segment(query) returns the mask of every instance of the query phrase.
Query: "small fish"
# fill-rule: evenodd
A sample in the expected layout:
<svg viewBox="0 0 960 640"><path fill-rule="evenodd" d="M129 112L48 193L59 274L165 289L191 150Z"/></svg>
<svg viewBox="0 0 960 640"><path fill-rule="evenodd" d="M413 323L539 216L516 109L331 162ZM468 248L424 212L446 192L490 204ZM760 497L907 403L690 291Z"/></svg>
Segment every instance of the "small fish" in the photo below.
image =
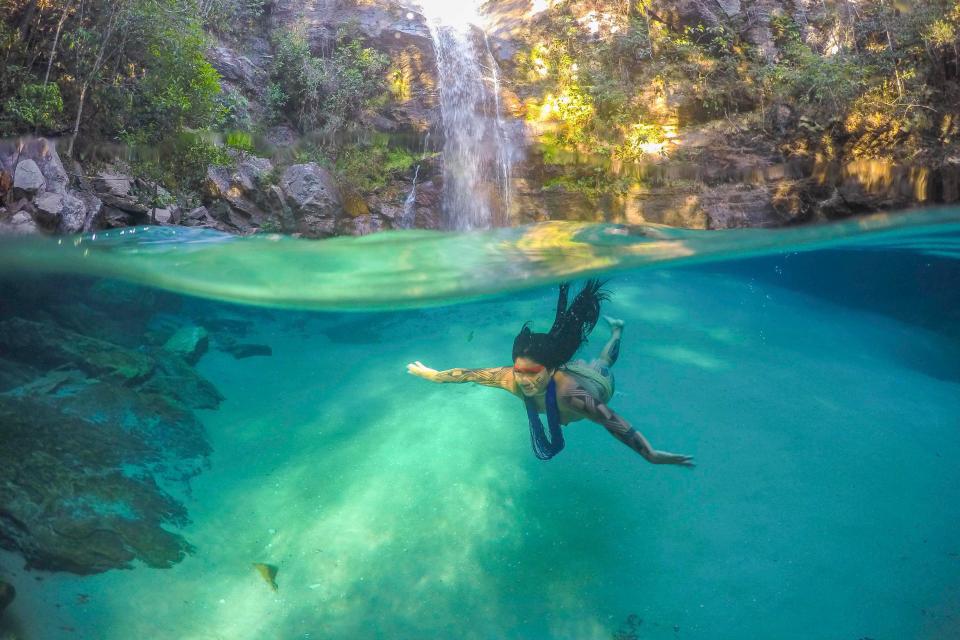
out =
<svg viewBox="0 0 960 640"><path fill-rule="evenodd" d="M471 330L467 338L467 342L471 342L473 339L474 335L474 331Z"/></svg>
<svg viewBox="0 0 960 640"><path fill-rule="evenodd" d="M278 586L276 582L277 567L269 564L259 563L253 563L253 566L260 575L270 586L273 591L278 591Z"/></svg>

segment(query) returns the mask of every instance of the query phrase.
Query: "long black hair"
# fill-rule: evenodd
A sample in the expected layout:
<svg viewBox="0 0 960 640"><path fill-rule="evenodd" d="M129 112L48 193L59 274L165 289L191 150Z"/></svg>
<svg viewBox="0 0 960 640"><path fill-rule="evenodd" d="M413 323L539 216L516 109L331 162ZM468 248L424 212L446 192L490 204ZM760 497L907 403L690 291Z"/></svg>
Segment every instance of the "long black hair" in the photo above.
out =
<svg viewBox="0 0 960 640"><path fill-rule="evenodd" d="M556 316L553 325L548 333L533 333L529 327L529 322L524 324L514 341L512 355L514 361L519 357L526 357L551 369L557 368L570 360L595 326L599 318L601 302L609 299L609 293L600 288L606 283L592 278L586 282L571 304L567 306L570 283L562 283L559 288Z"/></svg>

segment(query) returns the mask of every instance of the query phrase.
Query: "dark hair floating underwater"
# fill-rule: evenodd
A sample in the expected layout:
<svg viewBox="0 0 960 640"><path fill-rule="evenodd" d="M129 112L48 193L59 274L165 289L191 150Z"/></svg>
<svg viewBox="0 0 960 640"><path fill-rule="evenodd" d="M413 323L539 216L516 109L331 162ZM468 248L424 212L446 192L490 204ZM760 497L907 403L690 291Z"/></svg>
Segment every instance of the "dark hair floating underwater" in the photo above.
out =
<svg viewBox="0 0 960 640"><path fill-rule="evenodd" d="M548 385L545 399L547 416L550 433L550 439L547 438L535 401L529 397L524 399L528 416L531 442L532 449L537 457L542 460L549 460L559 453L564 448L565 444L561 428L559 411L556 398L556 383L551 379Z"/></svg>
<svg viewBox="0 0 960 640"><path fill-rule="evenodd" d="M515 361L519 357L526 357L550 369L555 369L569 361L587 338L599 319L601 302L609 299L609 293L602 290L603 282L592 278L586 282L583 288L568 307L569 282L560 283L556 313L553 325L548 333L533 333L526 322L513 343L512 356ZM524 399L528 416L531 444L535 455L542 460L550 460L565 447L556 395L556 382L551 378L546 391L545 402L550 435L548 439L535 401L528 397Z"/></svg>

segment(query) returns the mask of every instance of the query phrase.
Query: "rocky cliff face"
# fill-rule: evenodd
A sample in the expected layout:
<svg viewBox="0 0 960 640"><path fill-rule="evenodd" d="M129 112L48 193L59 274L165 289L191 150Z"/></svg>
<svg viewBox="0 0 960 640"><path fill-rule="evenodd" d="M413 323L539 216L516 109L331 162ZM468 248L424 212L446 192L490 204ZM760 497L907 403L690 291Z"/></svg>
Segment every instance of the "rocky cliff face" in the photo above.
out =
<svg viewBox="0 0 960 640"><path fill-rule="evenodd" d="M789 42L801 42L819 55L839 45L829 35L838 15L824 6L778 0L653 1L641 13L612 2L537 3L527 0L485 3L490 50L501 68L487 71L502 78L499 110L519 157L512 168L507 221L519 224L551 218L661 224L698 228L773 226L835 219L873 211L956 201L960 195L960 154L944 146L899 153L896 138L874 143L870 151L837 120L824 120L808 105L764 102L758 83L787 55ZM234 166L210 166L199 202L181 203L123 165L63 168L50 140L22 140L0 146L0 229L8 233L68 233L135 224L185 224L236 233L275 231L313 237L366 233L408 226L435 228L443 225L443 145L436 55L426 18L395 0L275 0L252 32L239 39L217 41L207 55L222 76L223 91L243 97L259 138L258 154L236 151ZM384 142L381 155L353 160L380 175L374 183L349 184L337 169L348 154L320 159L313 152L320 132L300 131L270 115L271 66L277 53L271 34L304 30L310 50L320 57L333 50L344 24L390 60L391 99L358 115L360 130ZM633 144L628 155L591 145L588 138L556 145L557 132L573 107L594 110L585 117L599 117L608 99L632 104L638 123L619 122L624 145ZM581 94L560 93L550 74L578 79L577 59L562 70L534 67L550 52L538 49L561 35L569 47L594 51L592 85L575 87ZM751 70L730 69L727 78L697 82L695 74L734 63L752 65ZM400 170L389 167L388 150L401 149L419 159ZM796 41L784 40L784 25L797 25ZM598 79L614 77L612 90L597 89ZM947 117L955 105L943 107L943 127L957 127ZM638 94L617 95L626 86ZM592 103L576 102L589 93Z"/></svg>
<svg viewBox="0 0 960 640"><path fill-rule="evenodd" d="M417 151L426 150L426 141L432 131L436 145L439 114L437 98L436 63L429 27L420 13L393 1L310 0L306 2L279 0L272 5L259 33L239 43L222 43L211 51L211 62L223 76L228 88L239 91L250 101L252 115L264 118L271 49L267 34L304 28L311 52L328 52L335 46L338 34L346 25L359 34L365 44L386 54L391 62L391 82L401 86L394 99L376 112L362 113L362 128L388 137L392 143ZM262 228L313 237L336 235L359 235L403 226L404 203L411 192L414 170L411 166L409 176L389 177L381 187L362 193L342 184L326 169L314 163L290 164L297 149L310 144L311 132L298 132L290 125L275 125L267 129L266 142L275 151L273 161L283 176L277 185L265 185L242 177L243 164L230 180L222 170L211 176L207 207L222 224L204 222L208 226L236 232ZM440 222L439 196L441 168L432 161L422 161L416 198L410 205L416 226L436 229ZM236 197L253 203L272 218L265 226L250 218L250 207Z"/></svg>
<svg viewBox="0 0 960 640"><path fill-rule="evenodd" d="M893 114L872 113L871 98L853 99L839 93L861 81L844 77L865 61L835 63L831 56L841 48L892 48L894 39L873 40L881 23L898 19L895 15L871 16L872 23L856 30L853 18L832 5L760 0L645 2L643 10L629 10L615 3L571 1L533 8L533 3L489 3L509 89L505 102L526 122L531 151L516 178L519 219L527 221L559 217L629 222L654 222L693 228L772 226L836 219L874 211L957 201L959 153L948 135L935 136L954 127L956 109L949 98L957 84L934 66L924 68L936 78L943 102L918 108L941 114L940 124L913 138L890 136L882 141L858 128L858 119L889 119L888 134L903 126ZM768 96L784 96L789 83L805 87L801 100L770 102ZM920 10L905 6L903 10L919 20ZM598 125L619 131L619 136L595 129Z"/></svg>

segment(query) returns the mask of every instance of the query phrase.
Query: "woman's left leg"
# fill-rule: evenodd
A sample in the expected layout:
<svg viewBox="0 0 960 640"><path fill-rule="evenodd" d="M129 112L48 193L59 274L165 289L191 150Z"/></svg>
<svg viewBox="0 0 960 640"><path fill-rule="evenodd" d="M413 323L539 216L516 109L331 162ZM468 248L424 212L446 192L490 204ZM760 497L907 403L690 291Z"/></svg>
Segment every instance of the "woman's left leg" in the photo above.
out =
<svg viewBox="0 0 960 640"><path fill-rule="evenodd" d="M599 364L610 368L617 361L619 354L621 337L624 324L622 320L612 318L608 316L604 316L611 329L611 336L598 357Z"/></svg>

